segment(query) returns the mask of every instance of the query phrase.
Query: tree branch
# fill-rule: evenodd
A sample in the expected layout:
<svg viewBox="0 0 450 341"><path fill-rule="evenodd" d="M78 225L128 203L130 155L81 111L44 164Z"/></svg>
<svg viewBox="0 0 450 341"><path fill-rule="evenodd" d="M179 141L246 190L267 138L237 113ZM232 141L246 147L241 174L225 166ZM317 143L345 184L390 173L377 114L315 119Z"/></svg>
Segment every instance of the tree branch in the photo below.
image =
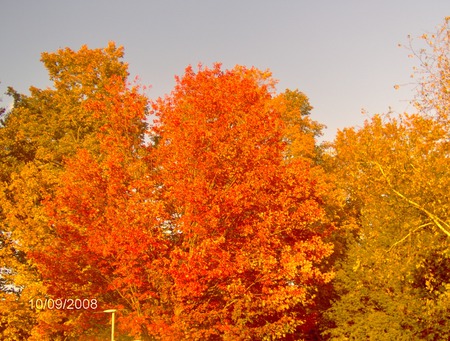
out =
<svg viewBox="0 0 450 341"><path fill-rule="evenodd" d="M406 201L414 207L418 209L427 215L434 223L437 227L449 237L450 237L450 231L447 229L450 229L450 225L444 221L434 214L430 212L419 204L408 198L397 190L395 190L380 164L376 162L371 162L373 163L377 166L386 180L388 184L391 188L393 192Z"/></svg>

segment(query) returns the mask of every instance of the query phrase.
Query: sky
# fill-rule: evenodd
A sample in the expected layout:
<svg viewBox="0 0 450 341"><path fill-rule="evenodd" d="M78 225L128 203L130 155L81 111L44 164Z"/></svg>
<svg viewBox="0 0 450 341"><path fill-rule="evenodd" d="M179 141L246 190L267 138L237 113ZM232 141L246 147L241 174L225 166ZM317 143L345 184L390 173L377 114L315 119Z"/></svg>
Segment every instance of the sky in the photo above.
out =
<svg viewBox="0 0 450 341"><path fill-rule="evenodd" d="M105 48L110 40L125 47L124 61L129 64L130 80L138 75L140 84L151 86L146 95L153 99L170 93L175 83L174 75L182 75L188 65L196 66L201 62L205 67L221 61L224 68L231 68L237 64L272 71L273 77L278 80L277 91L298 89L308 96L313 107L312 118L326 125L323 140L333 140L337 130L352 126L361 126L368 115L391 111L398 113L413 110L409 102L414 97L414 86L406 85L395 91L395 84L411 84L412 66L418 63L408 57L409 51L397 44L408 44L408 35L414 37L434 31L450 13L450 0L315 0L221 0L132 0L128 1L104 0L50 1L0 0L1 15L0 92L4 94L8 85L27 95L30 86L41 88L51 87L47 72L40 61L40 54L68 47L76 51L83 45L93 48ZM3 94L1 107L9 105L10 99Z"/></svg>

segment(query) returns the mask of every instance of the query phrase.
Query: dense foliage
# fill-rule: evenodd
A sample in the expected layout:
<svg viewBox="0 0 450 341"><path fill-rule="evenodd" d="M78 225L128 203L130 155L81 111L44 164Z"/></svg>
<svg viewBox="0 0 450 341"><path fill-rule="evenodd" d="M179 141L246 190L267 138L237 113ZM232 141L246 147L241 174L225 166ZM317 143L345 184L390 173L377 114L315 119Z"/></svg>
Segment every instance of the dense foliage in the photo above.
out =
<svg viewBox="0 0 450 341"><path fill-rule="evenodd" d="M116 308L116 338L126 340L322 340L441 340L450 338L450 205L449 149L450 33L448 17L436 34L422 36L426 48L414 52L421 62L415 71L418 82L414 113L375 115L361 128L351 127L339 132L333 144L317 144L323 126L311 118L312 107L306 95L295 89L277 93L271 72L239 66L224 71L219 63L209 67L187 68L170 94L153 101L147 98L138 84L130 84L122 50L112 43L103 49L65 49L41 55L54 86L51 90L31 88L28 96L9 89L15 105L11 111L0 110L0 297L0 338L6 340L102 340L110 337L110 315L102 311ZM87 303L70 310L67 300Z"/></svg>

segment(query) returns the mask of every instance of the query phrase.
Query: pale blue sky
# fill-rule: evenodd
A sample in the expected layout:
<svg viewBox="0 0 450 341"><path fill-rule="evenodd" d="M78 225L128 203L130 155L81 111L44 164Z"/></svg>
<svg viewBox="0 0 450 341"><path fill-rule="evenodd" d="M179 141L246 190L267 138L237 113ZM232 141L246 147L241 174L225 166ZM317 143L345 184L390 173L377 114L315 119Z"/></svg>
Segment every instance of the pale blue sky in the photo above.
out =
<svg viewBox="0 0 450 341"><path fill-rule="evenodd" d="M408 101L414 95L408 88L398 91L393 90L394 84L408 83L413 61L407 58L408 51L397 47L397 43L406 43L408 34L416 36L433 31L450 13L450 0L379 0L375 1L353 0L305 1L226 0L128 1L108 0L48 1L1 0L0 32L2 37L0 59L0 92L4 92L7 86L13 86L17 91L28 93L28 86L46 87L51 85L45 69L39 60L41 52L67 47L77 50L83 43L93 48L106 46L109 40L125 47L125 61L129 63L131 77L138 75L144 85L152 85L148 95L155 98L171 91L174 84L174 75L181 75L188 64L196 65L200 62L207 66L220 61L228 68L238 64L271 70L279 83L277 89L281 92L286 88L302 90L309 98L314 108L312 117L328 126L324 138L329 140L334 137L336 129L361 124L365 117L360 113L363 108L371 114L387 112L390 106L396 112L411 111ZM9 100L3 95L3 106Z"/></svg>

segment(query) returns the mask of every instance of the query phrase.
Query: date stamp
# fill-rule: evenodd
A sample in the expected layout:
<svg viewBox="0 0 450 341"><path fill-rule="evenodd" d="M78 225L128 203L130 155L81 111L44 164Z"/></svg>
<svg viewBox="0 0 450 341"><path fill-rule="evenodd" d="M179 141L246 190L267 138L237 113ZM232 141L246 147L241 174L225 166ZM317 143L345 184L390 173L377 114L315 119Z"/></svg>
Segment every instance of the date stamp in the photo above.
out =
<svg viewBox="0 0 450 341"><path fill-rule="evenodd" d="M89 309L94 310L98 308L98 303L97 299L86 299L60 298L57 299L47 298L42 299L38 298L36 299L31 299L28 301L30 305L31 309L44 310L80 310L82 309L87 310Z"/></svg>

